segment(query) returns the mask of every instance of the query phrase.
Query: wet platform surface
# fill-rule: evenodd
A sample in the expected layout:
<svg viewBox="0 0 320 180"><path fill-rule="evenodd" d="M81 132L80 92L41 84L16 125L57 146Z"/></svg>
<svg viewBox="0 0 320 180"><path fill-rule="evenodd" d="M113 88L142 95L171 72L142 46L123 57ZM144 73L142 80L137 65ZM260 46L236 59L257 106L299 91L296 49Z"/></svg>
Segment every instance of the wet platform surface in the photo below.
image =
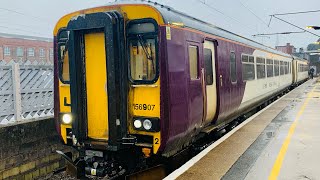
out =
<svg viewBox="0 0 320 180"><path fill-rule="evenodd" d="M315 79L306 82L293 90L253 119L212 150L176 179L216 179L233 180L246 179L250 180L263 179L320 179L320 81Z"/></svg>

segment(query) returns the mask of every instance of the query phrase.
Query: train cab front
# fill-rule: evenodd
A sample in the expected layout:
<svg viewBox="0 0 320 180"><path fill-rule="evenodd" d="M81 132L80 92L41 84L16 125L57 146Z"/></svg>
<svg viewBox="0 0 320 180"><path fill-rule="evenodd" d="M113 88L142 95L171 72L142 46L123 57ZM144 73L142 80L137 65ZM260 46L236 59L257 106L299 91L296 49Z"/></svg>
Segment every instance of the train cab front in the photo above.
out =
<svg viewBox="0 0 320 180"><path fill-rule="evenodd" d="M68 161L73 172L79 177L90 175L104 177L114 177L135 171L135 170L148 165L145 160L158 153L160 145L160 84L158 54L158 27L159 15L154 11L146 11L147 6L138 7L141 11L151 13L146 15L140 15L134 14L137 7L129 6L113 8L107 7L81 11L65 16L58 22L55 32L55 117L57 124L57 129L64 143L73 147L79 152L79 157L73 162L66 155L59 151Z"/></svg>

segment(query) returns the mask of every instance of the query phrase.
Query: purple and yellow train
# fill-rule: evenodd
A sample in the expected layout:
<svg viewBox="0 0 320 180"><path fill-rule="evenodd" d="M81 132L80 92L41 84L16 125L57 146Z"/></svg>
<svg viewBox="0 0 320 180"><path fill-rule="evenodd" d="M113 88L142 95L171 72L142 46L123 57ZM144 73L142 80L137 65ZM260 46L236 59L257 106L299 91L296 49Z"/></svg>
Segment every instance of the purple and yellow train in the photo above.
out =
<svg viewBox="0 0 320 180"><path fill-rule="evenodd" d="M234 119L247 113L290 87L308 79L308 65L307 61L280 52L230 32L157 3L139 3L127 4L119 3L106 6L83 10L66 15L59 20L54 31L55 55L55 92L55 111L56 127L64 143L79 150L79 157L75 164L80 175L113 176L117 173L133 171L138 167L146 166L149 160L159 157L171 157L197 140L201 135L226 126Z"/></svg>

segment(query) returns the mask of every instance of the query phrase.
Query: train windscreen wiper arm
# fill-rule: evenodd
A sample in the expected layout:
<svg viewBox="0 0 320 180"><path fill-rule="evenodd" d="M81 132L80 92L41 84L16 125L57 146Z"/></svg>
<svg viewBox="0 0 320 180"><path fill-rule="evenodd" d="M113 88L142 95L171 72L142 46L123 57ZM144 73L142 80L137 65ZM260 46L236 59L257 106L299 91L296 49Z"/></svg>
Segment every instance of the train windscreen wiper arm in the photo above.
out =
<svg viewBox="0 0 320 180"><path fill-rule="evenodd" d="M137 36L140 44L141 44L142 47L146 55L147 59L152 60L153 60L152 57L149 53L147 49L148 48L143 39L141 35L139 33Z"/></svg>

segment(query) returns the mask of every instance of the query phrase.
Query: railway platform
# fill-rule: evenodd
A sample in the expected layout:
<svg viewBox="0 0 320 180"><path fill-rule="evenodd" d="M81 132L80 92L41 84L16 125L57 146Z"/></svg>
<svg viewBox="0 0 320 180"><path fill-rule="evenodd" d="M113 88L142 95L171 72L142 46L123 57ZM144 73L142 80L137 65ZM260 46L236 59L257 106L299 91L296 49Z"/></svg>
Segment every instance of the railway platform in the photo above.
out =
<svg viewBox="0 0 320 180"><path fill-rule="evenodd" d="M306 82L293 90L248 119L203 151L165 178L182 180L189 179L226 179L224 180L255 179L316 179L320 177L319 165L320 159L320 79L314 79Z"/></svg>

